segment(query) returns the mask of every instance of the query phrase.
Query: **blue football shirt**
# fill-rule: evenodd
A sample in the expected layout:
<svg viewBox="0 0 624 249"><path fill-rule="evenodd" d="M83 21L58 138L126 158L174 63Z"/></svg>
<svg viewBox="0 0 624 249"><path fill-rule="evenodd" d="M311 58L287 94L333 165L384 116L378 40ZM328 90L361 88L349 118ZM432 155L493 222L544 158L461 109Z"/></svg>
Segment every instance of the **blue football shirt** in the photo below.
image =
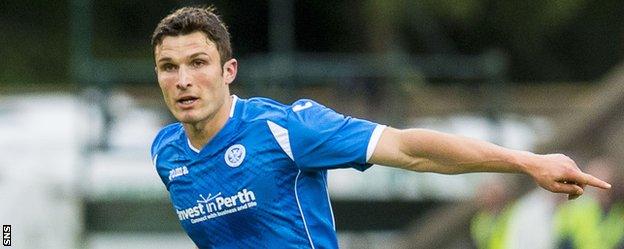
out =
<svg viewBox="0 0 624 249"><path fill-rule="evenodd" d="M234 96L229 120L213 139L200 150L192 147L180 122L163 127L152 144L152 158L158 173L168 191L176 214L183 228L199 248L338 248L334 220L327 187L327 169L351 167L362 171L371 166L367 163L385 126L339 114L311 100L298 100L289 106L264 98L240 99Z"/></svg>

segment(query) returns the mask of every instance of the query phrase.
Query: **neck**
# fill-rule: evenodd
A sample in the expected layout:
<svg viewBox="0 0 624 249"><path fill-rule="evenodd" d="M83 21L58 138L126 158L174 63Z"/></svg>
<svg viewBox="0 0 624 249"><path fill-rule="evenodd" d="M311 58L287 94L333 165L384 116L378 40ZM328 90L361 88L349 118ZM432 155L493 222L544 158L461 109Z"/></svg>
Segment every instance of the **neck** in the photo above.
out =
<svg viewBox="0 0 624 249"><path fill-rule="evenodd" d="M229 118L231 106L233 105L232 97L229 97L225 102L213 116L209 117L205 120L195 123L183 123L183 125L191 144L195 148L200 149L213 139L212 138L224 127Z"/></svg>

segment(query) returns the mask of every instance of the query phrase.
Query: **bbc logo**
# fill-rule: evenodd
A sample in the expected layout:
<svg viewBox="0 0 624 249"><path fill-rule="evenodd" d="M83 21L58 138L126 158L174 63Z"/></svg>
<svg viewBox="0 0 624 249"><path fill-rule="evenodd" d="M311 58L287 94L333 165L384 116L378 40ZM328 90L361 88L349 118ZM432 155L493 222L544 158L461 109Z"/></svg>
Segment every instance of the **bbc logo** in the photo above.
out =
<svg viewBox="0 0 624 249"><path fill-rule="evenodd" d="M3 225L2 233L3 231L2 242L3 246L11 246L11 225Z"/></svg>

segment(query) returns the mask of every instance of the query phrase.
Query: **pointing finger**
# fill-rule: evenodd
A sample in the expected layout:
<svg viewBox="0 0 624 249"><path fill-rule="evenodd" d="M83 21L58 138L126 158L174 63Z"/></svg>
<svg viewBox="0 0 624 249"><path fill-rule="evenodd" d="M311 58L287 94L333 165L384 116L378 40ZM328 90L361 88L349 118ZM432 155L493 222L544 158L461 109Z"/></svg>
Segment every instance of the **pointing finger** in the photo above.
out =
<svg viewBox="0 0 624 249"><path fill-rule="evenodd" d="M583 176L584 180L582 181L583 185L588 185L604 189L608 189L612 186L608 183L599 179L599 178L593 176L589 174L583 173Z"/></svg>

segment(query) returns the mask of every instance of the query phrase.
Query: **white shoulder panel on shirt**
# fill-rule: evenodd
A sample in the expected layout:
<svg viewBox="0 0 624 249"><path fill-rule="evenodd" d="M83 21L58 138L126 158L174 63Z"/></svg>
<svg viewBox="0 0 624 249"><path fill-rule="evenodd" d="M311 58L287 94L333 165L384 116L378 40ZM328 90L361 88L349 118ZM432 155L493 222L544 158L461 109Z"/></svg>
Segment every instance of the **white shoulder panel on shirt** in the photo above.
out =
<svg viewBox="0 0 624 249"><path fill-rule="evenodd" d="M280 126L269 120L267 120L267 123L274 137L284 152L294 161L294 159L291 148L289 139L289 135L288 130Z"/></svg>

